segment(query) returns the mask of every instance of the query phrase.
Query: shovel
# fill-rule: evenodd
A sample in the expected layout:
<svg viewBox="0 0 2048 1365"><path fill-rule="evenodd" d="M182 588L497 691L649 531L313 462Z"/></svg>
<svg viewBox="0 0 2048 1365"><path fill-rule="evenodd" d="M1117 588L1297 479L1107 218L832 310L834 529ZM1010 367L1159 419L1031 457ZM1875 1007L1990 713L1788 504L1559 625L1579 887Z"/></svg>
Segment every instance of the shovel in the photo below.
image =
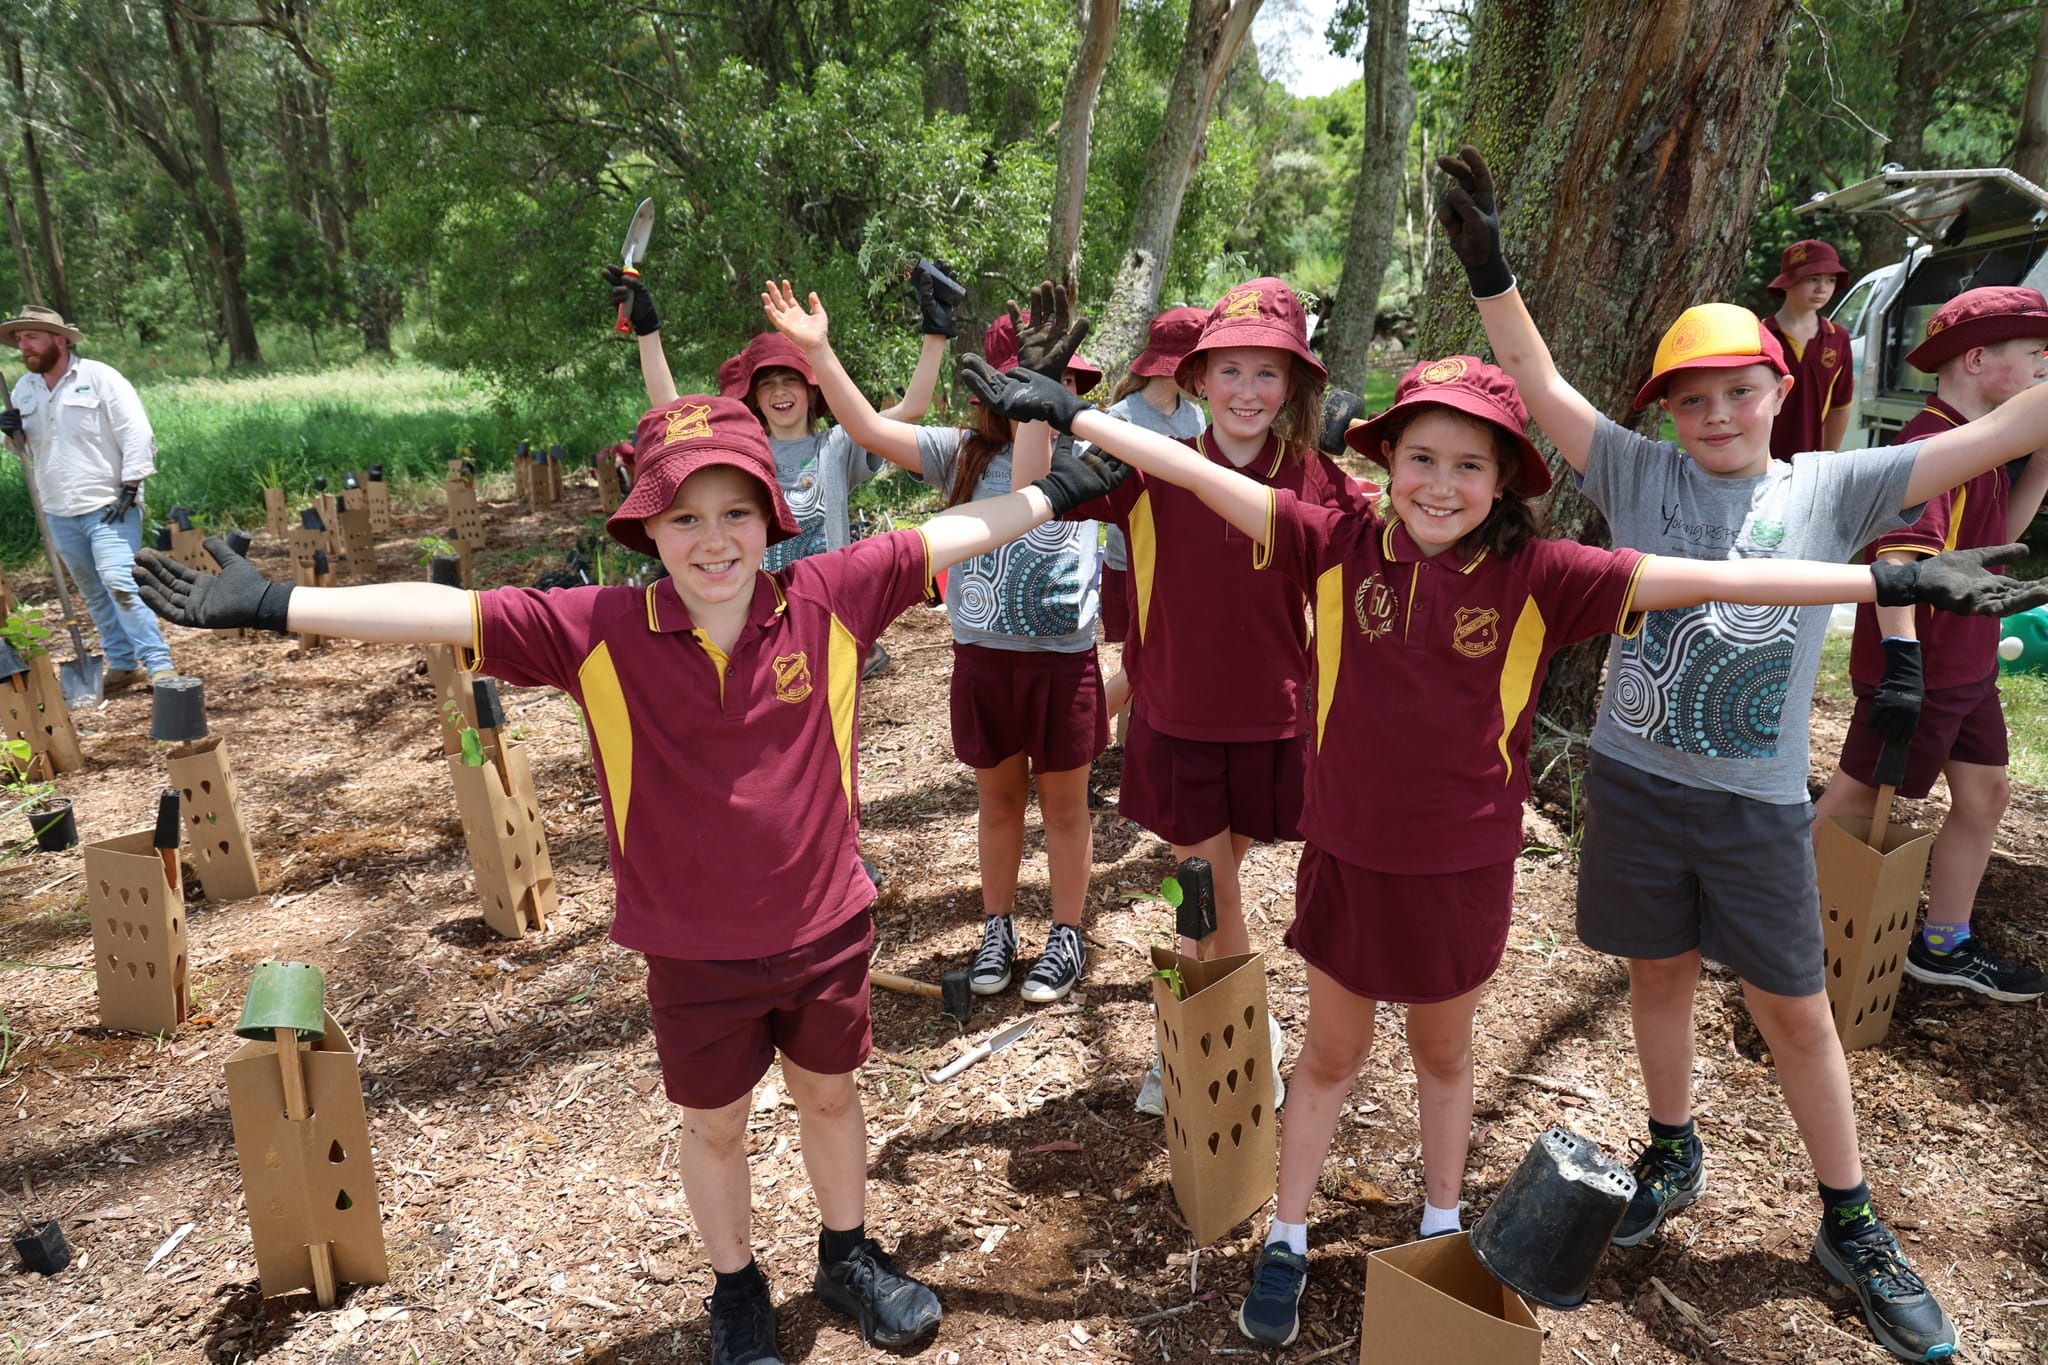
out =
<svg viewBox="0 0 2048 1365"><path fill-rule="evenodd" d="M74 658L59 663L59 680L66 706L74 710L97 703L102 699L105 668L104 660L87 649L79 627L79 614L73 602L69 583L60 558L55 549L42 508L32 460L24 440L19 435L9 435L7 442L21 464L31 506L51 569L63 612L64 623L72 641ZM0 392L10 392L4 373L0 371Z"/></svg>
<svg viewBox="0 0 2048 1365"><path fill-rule="evenodd" d="M654 200L650 197L642 200L632 218L622 246L623 267L626 275L637 278L639 273L635 267L637 261L643 257L650 238L655 216ZM629 321L627 303L621 302L613 331L619 334L629 334L632 329Z"/></svg>

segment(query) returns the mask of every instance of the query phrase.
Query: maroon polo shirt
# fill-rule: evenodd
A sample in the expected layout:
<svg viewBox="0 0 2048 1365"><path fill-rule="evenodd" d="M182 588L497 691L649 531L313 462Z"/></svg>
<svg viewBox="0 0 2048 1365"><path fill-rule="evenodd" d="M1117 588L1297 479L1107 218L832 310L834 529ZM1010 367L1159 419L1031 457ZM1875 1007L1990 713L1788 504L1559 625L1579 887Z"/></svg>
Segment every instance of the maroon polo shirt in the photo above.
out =
<svg viewBox="0 0 2048 1365"><path fill-rule="evenodd" d="M1260 563L1308 594L1316 619L1312 750L1301 830L1304 838L1346 862L1394 874L1449 873L1510 861L1522 849L1522 811L1530 788L1527 755L1536 699L1552 654L1567 645L1605 633L1634 634L1643 617L1633 606L1634 584L1647 557L1631 549L1608 550L1564 540L1532 540L1504 560L1484 551L1465 561L1454 547L1433 557L1422 554L1399 522L1306 505L1288 492L1271 494L1271 535Z"/></svg>
<svg viewBox="0 0 2048 1365"><path fill-rule="evenodd" d="M1823 449L1825 418L1854 401L1850 338L1847 330L1823 316L1814 339L1803 346L1780 328L1774 315L1765 319L1765 325L1781 341L1795 384L1772 428L1771 451L1774 458L1790 461L1795 454Z"/></svg>
<svg viewBox="0 0 2048 1365"><path fill-rule="evenodd" d="M1910 526L1886 534L1866 547L1866 561L1887 550L1931 556L1945 551L2006 544L2010 481L2003 465L1983 473L1928 500L1920 517ZM1921 606L1914 613L1926 689L1950 689L1978 682L1996 671L2001 624L1999 618L1958 615ZM1874 606L1862 603L1857 609L1850 661L1851 681L1871 689L1883 680L1884 660ZM1969 419L1936 395L1901 430L1893 443L1903 444L1961 426Z"/></svg>
<svg viewBox="0 0 2048 1365"><path fill-rule="evenodd" d="M507 587L477 594L473 668L514 684L560 687L583 709L601 794L616 892L612 940L642 953L684 959L746 959L773 956L820 937L865 910L875 894L857 856L856 694L862 660L875 639L906 608L924 598L929 577L928 549L918 531L900 531L795 562L782 572L757 577L748 620L729 658L695 626L669 578L644 589L614 586L542 591Z"/></svg>
<svg viewBox="0 0 2048 1365"><path fill-rule="evenodd" d="M1125 532L1132 613L1124 657L1133 687L1133 713L1160 734L1206 742L1254 742L1296 737L1307 731L1308 624L1302 592L1284 579L1254 571L1254 542L1182 487L1135 470L1109 496L1075 508L1066 519L1111 521ZM1324 456L1302 446L1286 456L1271 435L1259 455L1242 467L1227 460L1205 434L1182 442L1213 462L1307 501L1365 511L1373 495Z"/></svg>

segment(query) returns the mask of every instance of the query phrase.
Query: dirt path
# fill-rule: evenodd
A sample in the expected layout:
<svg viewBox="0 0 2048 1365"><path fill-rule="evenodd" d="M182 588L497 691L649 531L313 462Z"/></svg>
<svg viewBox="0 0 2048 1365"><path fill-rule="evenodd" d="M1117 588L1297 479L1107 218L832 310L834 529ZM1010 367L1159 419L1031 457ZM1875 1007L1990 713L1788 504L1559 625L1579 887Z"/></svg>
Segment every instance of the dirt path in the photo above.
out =
<svg viewBox="0 0 2048 1365"><path fill-rule="evenodd" d="M0 1073L0 1192L30 1214L62 1213L79 1260L56 1279L0 1271L0 1341L29 1361L695 1362L704 1358L708 1280L672 1168L679 1117L660 1095L639 959L605 940L611 898L594 787L576 709L559 694L507 689L508 711L528 742L563 902L549 933L505 942L479 920L427 681L416 650L334 644L318 651L180 633L178 661L205 680L215 732L226 736L268 891L252 901L190 907L195 1020L162 1042L98 1030L76 853L0 864L0 996L12 1051ZM874 1160L870 1228L938 1289L949 1314L927 1362L1201 1360L1252 1355L1232 1323L1253 1248L1253 1227L1195 1255L1172 1203L1159 1124L1129 1108L1152 1047L1145 949L1171 929L1162 905L1137 899L1171 869L1165 845L1106 811L1097 817L1087 986L1022 1044L949 1086L927 1086L920 1074L950 1057L956 1031L924 1000L877 995L877 1054L863 1078ZM1980 1361L2048 1359L2048 1012L1909 987L1886 1045L1851 1056L1871 1184ZM1847 1299L1808 1258L1816 1211L1810 1173L1732 979L1714 975L1699 998L1699 1118L1710 1148L1709 1195L1650 1246L1609 1256L1583 1312L1546 1315L1545 1361L1881 1361ZM221 1077L250 966L271 957L317 962L361 1054L392 1276L321 1313L306 1295L260 1299ZM1620 967L1576 945L1567 855L1535 851L1524 862L1507 961L1480 1018L1477 1122L1467 1197L1481 1210L1544 1126L1561 1121L1622 1152L1643 1122ZM863 701L865 851L889 873L877 911L879 966L925 978L964 962L979 934L972 781L948 746L944 617L914 608L884 638L894 662ZM1421 1199L1413 1085L1396 1026L1386 1030L1346 1115L1316 1209L1304 1335L1282 1360L1354 1359L1367 1253L1411 1238ZM759 1255L782 1300L782 1346L792 1361L876 1358L807 1292L815 1228L792 1110L765 1091L751 1130ZM163 771L140 692L82 718L89 768L65 781L88 841L148 825ZM1981 900L1980 925L1993 946L2048 961L2048 793L2020 792ZM1270 950L1270 1000L1297 1047L1307 1015L1301 968L1279 943L1290 913L1294 846L1255 850L1246 879L1255 941ZM484 581L531 581L595 506L586 484L540 522L500 502ZM1019 909L1028 956L1047 923L1043 847L1033 824ZM1530 813L1532 845L1566 845L1563 811ZM389 539L382 558L389 577L414 576L410 539ZM1014 994L983 1005L978 1032L1026 1011ZM1815 751L1831 759L1844 717L1823 711ZM186 1223L193 1230L152 1269L150 1254ZM405 535L432 533L439 518L414 515ZM1653 1279L1697 1313L1689 1320L1659 1295ZM1114 751L1097 782L1115 791Z"/></svg>

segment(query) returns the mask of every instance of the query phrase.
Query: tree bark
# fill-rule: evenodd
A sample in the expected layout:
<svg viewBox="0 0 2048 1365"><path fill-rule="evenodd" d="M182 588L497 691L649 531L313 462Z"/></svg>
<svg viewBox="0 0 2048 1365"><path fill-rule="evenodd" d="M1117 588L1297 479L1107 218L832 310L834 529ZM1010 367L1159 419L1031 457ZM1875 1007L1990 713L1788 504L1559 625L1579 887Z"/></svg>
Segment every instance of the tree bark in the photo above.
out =
<svg viewBox="0 0 2048 1365"><path fill-rule="evenodd" d="M4 202L4 209L10 241L16 255L22 290L26 303L41 304L44 300L33 257L24 231L14 191L11 172L4 153L0 151L0 202Z"/></svg>
<svg viewBox="0 0 2048 1365"><path fill-rule="evenodd" d="M1120 0L1075 0L1081 37L1067 82L1061 119L1056 136L1056 169L1046 261L1046 277L1078 285L1079 247L1090 156L1093 114L1119 22Z"/></svg>
<svg viewBox="0 0 2048 1365"><path fill-rule="evenodd" d="M1393 229L1402 189L1405 154L1415 108L1414 93L1408 79L1408 0L1368 0L1364 57L1366 108L1358 173L1342 274L1329 318L1323 356L1333 384L1360 394L1365 392L1368 352L1374 337L1379 293L1393 250Z"/></svg>
<svg viewBox="0 0 2048 1365"><path fill-rule="evenodd" d="M1205 133L1223 79L1263 0L1191 0L1183 48L1165 104L1166 116L1151 149L1137 203L1131 239L1091 351L1109 374L1122 370L1140 348L1157 305L1186 189L1202 156Z"/></svg>
<svg viewBox="0 0 2048 1365"><path fill-rule="evenodd" d="M2048 182L2048 9L2044 9L2037 32L2026 89L2022 104L2020 129L2010 159L2011 168L2018 174L2038 185Z"/></svg>
<svg viewBox="0 0 2048 1365"><path fill-rule="evenodd" d="M5 38L8 73L22 110L21 127L24 165L28 173L31 195L36 210L44 263L50 275L49 304L69 321L73 316L68 277L35 131L29 112L31 107L19 37L9 32Z"/></svg>
<svg viewBox="0 0 2048 1365"><path fill-rule="evenodd" d="M1647 376L1661 332L1690 304L1725 296L1739 279L1789 58L1786 38L1794 0L1673 0L1663 5L1616 8L1588 0L1507 0L1486 6L1475 38L1468 87L1467 138L1485 152L1499 188L1505 252L1562 374L1598 409L1620 423L1648 423L1631 412L1633 393ZM1420 322L1424 355L1483 351L1484 334L1454 258L1443 252ZM1541 706L1556 722L1585 729L1595 712L1603 641L1558 655L1551 667ZM1605 521L1563 476L1547 501L1552 533L1597 544L1606 541Z"/></svg>
<svg viewBox="0 0 2048 1365"><path fill-rule="evenodd" d="M185 25L178 16L175 0L166 0L161 13L181 99L193 123L203 168L218 203L217 223L219 242L216 264L220 276L221 318L229 353L229 367L261 364L262 358L242 278L246 265L246 239L242 214L223 135L220 111L212 80L213 32L204 24Z"/></svg>

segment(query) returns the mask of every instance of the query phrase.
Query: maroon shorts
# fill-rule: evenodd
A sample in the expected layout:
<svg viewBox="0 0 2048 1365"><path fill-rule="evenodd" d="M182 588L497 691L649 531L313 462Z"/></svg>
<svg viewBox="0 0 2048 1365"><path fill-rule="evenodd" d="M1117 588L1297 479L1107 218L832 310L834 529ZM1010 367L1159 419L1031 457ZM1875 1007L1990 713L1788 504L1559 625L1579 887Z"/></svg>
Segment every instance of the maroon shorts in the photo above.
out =
<svg viewBox="0 0 2048 1365"><path fill-rule="evenodd" d="M1015 651L955 642L950 698L953 745L958 760L977 769L993 768L1022 751L1035 771L1054 774L1088 766L1109 743L1108 715L1094 646L1080 652Z"/></svg>
<svg viewBox="0 0 2048 1365"><path fill-rule="evenodd" d="M1218 742L1185 739L1157 732L1134 712L1126 730L1119 813L1172 844L1192 847L1226 830L1261 841L1296 840L1305 790L1307 736L1266 741Z"/></svg>
<svg viewBox="0 0 2048 1365"><path fill-rule="evenodd" d="M1907 764L1905 780L1898 786L1897 795L1911 799L1924 798L1948 761L2004 768L2009 760L2007 733L1998 690L1998 677L1995 671L1980 682L1950 689L1933 689L1926 691ZM1883 741L1869 728L1870 697L1859 695L1838 765L1843 774L1872 787Z"/></svg>
<svg viewBox="0 0 2048 1365"><path fill-rule="evenodd" d="M1130 614L1129 571L1103 566L1099 590L1100 617L1106 642L1122 644L1127 640Z"/></svg>
<svg viewBox="0 0 2048 1365"><path fill-rule="evenodd" d="M1304 847L1297 878L1296 915L1284 941L1305 960L1358 996L1399 1003L1426 1004L1452 999L1483 985L1496 971L1503 954L1513 903L1514 861L1448 874L1391 874L1347 863L1311 844Z"/></svg>
<svg viewBox="0 0 2048 1365"><path fill-rule="evenodd" d="M691 960L648 955L648 989L653 1028L667 1096L674 1103L695 1109L719 1109L749 1094L766 1073L778 1050L799 1068L824 1076L854 1072L869 1054L872 1039L867 968L872 936L872 918L864 911L816 940L767 958L731 960Z"/></svg>

